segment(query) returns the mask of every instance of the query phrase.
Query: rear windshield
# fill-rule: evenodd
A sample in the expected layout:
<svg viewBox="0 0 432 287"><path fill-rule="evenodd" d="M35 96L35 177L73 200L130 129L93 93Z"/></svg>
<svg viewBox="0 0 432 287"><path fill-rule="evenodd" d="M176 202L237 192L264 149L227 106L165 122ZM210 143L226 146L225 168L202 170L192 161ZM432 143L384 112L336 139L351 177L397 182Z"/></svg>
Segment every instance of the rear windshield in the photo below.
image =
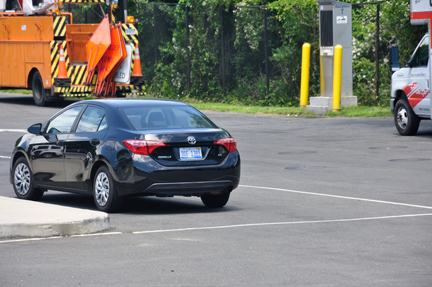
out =
<svg viewBox="0 0 432 287"><path fill-rule="evenodd" d="M151 129L174 129L217 128L208 118L190 106L147 106L145 107L133 107L119 108L120 112L130 127L136 130Z"/></svg>

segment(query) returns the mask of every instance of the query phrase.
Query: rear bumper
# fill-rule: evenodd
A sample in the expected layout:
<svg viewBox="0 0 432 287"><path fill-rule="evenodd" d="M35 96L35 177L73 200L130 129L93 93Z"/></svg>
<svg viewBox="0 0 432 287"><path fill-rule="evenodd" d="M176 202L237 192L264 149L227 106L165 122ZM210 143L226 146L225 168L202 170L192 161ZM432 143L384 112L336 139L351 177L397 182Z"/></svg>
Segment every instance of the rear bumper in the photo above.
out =
<svg viewBox="0 0 432 287"><path fill-rule="evenodd" d="M162 183L156 183L152 185L145 190L139 194L145 195L168 196L180 195L183 196L198 196L204 193L217 192L222 191L233 186L233 182L229 180L225 180L221 181L195 182Z"/></svg>
<svg viewBox="0 0 432 287"><path fill-rule="evenodd" d="M219 165L196 166L192 167L168 167L160 165L149 157L145 157L145 162L134 161L133 165L130 169L133 174L125 174L125 181L115 180L117 190L120 196L133 195L174 196L174 195L187 196L199 196L204 193L219 192L228 189L232 190L238 187L240 179L240 158L238 152L233 152L227 156L227 159Z"/></svg>

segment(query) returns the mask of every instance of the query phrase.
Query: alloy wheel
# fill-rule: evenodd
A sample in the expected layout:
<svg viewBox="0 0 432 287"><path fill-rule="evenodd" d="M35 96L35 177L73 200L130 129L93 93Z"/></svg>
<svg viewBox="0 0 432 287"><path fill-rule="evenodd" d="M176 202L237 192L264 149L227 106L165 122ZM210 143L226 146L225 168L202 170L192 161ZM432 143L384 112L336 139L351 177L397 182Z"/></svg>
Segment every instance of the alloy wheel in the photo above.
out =
<svg viewBox="0 0 432 287"><path fill-rule="evenodd" d="M25 196L30 190L31 176L30 171L27 165L23 163L21 163L16 167L14 177L14 182L17 192L21 195Z"/></svg>
<svg viewBox="0 0 432 287"><path fill-rule="evenodd" d="M110 185L108 176L104 172L100 172L97 177L96 179L95 186L95 194L96 200L99 206L104 206L107 204L110 194Z"/></svg>

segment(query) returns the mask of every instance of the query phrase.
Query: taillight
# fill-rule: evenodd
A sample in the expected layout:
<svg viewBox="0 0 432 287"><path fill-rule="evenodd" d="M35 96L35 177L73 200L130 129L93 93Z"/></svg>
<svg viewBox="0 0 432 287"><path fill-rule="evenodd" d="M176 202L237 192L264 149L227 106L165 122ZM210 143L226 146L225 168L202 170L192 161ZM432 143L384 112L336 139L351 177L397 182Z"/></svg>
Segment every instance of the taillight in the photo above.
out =
<svg viewBox="0 0 432 287"><path fill-rule="evenodd" d="M130 151L136 154L145 155L150 155L156 148L168 145L162 142L146 140L142 140L130 139L131 140L127 140L123 141L123 142Z"/></svg>
<svg viewBox="0 0 432 287"><path fill-rule="evenodd" d="M223 145L227 149L229 153L236 151L236 140L234 138L230 137L231 138L227 138L219 140L213 143L216 145Z"/></svg>

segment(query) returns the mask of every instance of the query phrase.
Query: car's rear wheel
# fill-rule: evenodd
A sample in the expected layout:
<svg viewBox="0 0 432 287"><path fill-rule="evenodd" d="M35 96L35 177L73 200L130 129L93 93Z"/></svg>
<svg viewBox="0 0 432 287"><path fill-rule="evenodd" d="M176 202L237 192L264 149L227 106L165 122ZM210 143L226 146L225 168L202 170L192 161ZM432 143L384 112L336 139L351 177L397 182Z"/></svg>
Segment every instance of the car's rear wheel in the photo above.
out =
<svg viewBox="0 0 432 287"><path fill-rule="evenodd" d="M31 170L25 157L20 157L15 163L13 169L13 185L15 193L18 198L24 199L35 200L39 200L42 196L44 192L43 190L34 187L33 176Z"/></svg>
<svg viewBox="0 0 432 287"><path fill-rule="evenodd" d="M99 210L106 212L114 212L120 210L123 204L123 197L118 196L115 187L114 182L108 168L105 166L101 166L97 171L94 179L93 188L93 195L96 206Z"/></svg>
<svg viewBox="0 0 432 287"><path fill-rule="evenodd" d="M37 106L45 106L46 104L46 91L44 88L41 75L40 74L37 70L33 76L32 83L32 89L33 97L34 101Z"/></svg>
<svg viewBox="0 0 432 287"><path fill-rule="evenodd" d="M402 99L397 102L395 107L394 118L395 124L397 129L400 134L405 136L408 135L415 135L417 132L419 127L420 119L413 111L407 101Z"/></svg>
<svg viewBox="0 0 432 287"><path fill-rule="evenodd" d="M203 203L206 207L213 208L218 208L222 207L226 205L228 201L230 196L230 192L223 192L225 193L216 194L208 193L201 195L201 199Z"/></svg>

